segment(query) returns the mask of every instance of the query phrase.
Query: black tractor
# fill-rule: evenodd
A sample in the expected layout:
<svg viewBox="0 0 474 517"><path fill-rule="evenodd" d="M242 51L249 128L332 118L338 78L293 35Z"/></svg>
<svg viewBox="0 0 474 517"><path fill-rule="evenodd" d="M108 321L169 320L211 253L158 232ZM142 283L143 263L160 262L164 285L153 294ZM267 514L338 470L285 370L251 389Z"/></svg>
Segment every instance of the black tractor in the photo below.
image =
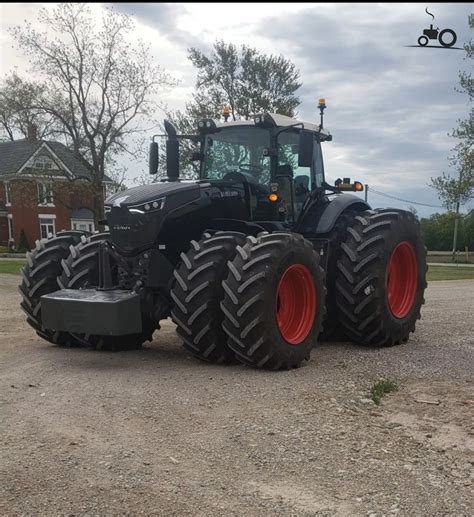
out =
<svg viewBox="0 0 474 517"><path fill-rule="evenodd" d="M198 123L196 135L178 135L172 124L165 121L166 148L166 178L149 185L132 188L109 197L105 203L107 233L88 234L72 231L61 232L47 240L38 241L34 250L28 254L20 289L28 323L45 339L60 346L86 346L110 350L134 349L151 339L161 320L171 317L188 352L200 359L215 363L241 362L258 368L290 369L308 360L320 334L327 339L341 339L372 346L391 346L406 342L419 317L426 283L426 252L415 217L409 212L396 209L372 209L363 199L346 191L362 191L363 185L345 178L332 185L326 183L321 144L333 138L323 126L324 100L320 100L321 124L302 122L289 117L268 113L258 114L251 119L226 122L206 118ZM200 170L199 179L186 181L179 176L180 143L189 138L200 149L192 155ZM153 141L150 148L150 173L158 172L158 143Z"/></svg>

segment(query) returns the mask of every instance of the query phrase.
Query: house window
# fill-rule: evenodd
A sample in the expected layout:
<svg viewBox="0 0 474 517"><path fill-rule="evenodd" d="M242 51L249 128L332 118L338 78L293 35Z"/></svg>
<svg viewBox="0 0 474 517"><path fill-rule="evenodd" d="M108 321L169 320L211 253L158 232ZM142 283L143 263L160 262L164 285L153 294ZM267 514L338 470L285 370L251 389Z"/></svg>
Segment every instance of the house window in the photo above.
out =
<svg viewBox="0 0 474 517"><path fill-rule="evenodd" d="M44 156L40 156L35 159L34 164L34 168L39 169L48 170L53 168L54 162L48 157Z"/></svg>
<svg viewBox="0 0 474 517"><path fill-rule="evenodd" d="M46 239L51 236L55 236L55 222L54 218L39 217L40 227L40 236L42 239Z"/></svg>
<svg viewBox="0 0 474 517"><path fill-rule="evenodd" d="M13 240L14 238L14 232L13 223L13 219L11 214L9 214L8 217L8 225L9 241Z"/></svg>
<svg viewBox="0 0 474 517"><path fill-rule="evenodd" d="M5 187L6 206L10 206L11 204L11 192L10 183L8 182L6 182L4 183Z"/></svg>
<svg viewBox="0 0 474 517"><path fill-rule="evenodd" d="M77 220L71 219L71 228L74 230L93 232L94 232L95 229L93 220Z"/></svg>
<svg viewBox="0 0 474 517"><path fill-rule="evenodd" d="M52 183L38 183L38 204L44 206L54 206L54 196L53 187Z"/></svg>

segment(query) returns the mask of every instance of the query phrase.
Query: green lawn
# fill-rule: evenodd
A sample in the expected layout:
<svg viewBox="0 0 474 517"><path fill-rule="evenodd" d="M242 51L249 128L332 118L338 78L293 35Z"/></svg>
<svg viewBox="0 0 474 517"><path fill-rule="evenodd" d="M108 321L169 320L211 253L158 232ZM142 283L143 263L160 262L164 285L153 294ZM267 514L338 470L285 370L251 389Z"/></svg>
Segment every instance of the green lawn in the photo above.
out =
<svg viewBox="0 0 474 517"><path fill-rule="evenodd" d="M22 260L18 260L0 259L0 274L5 274L3 273L12 274L20 274L20 269L26 264Z"/></svg>
<svg viewBox="0 0 474 517"><path fill-rule="evenodd" d="M444 266L429 266L427 277L427 281L448 280L453 280L474 279L474 267L464 267L460 266L456 267Z"/></svg>
<svg viewBox="0 0 474 517"><path fill-rule="evenodd" d="M453 280L474 279L474 267L466 267L460 266L456 267L444 266L430 266L428 273L428 281L447 280ZM20 260L16 260L0 259L0 274L19 274L20 268L24 266L24 262Z"/></svg>

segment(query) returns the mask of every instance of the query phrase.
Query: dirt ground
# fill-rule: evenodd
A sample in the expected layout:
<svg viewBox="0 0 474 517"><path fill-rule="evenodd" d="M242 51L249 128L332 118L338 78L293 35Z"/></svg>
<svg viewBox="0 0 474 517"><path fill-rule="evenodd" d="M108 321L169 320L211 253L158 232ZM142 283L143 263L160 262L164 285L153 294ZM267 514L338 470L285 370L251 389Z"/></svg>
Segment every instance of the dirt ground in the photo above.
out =
<svg viewBox="0 0 474 517"><path fill-rule="evenodd" d="M473 515L474 413L473 373L474 317L474 281L432 282L426 295L427 302L415 336L405 345L393 349L371 350L344 343L318 344L305 367L287 372L256 371L242 366L223 367L205 364L189 357L183 350L171 324L165 324L153 343L138 351L122 353L57 348L41 340L26 326L16 290L17 276L0 275L0 515L330 515L409 515ZM370 399L370 387L382 377L397 381L400 391L386 395L378 407Z"/></svg>

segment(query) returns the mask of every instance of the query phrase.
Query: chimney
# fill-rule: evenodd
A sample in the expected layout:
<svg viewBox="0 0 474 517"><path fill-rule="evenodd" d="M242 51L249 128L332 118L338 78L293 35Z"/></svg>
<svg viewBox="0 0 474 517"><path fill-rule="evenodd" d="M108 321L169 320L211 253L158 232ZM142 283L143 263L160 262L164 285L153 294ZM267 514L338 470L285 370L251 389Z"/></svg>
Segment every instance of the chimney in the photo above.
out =
<svg viewBox="0 0 474 517"><path fill-rule="evenodd" d="M37 125L33 124L34 123L29 123L27 129L27 140L31 142L37 141Z"/></svg>

